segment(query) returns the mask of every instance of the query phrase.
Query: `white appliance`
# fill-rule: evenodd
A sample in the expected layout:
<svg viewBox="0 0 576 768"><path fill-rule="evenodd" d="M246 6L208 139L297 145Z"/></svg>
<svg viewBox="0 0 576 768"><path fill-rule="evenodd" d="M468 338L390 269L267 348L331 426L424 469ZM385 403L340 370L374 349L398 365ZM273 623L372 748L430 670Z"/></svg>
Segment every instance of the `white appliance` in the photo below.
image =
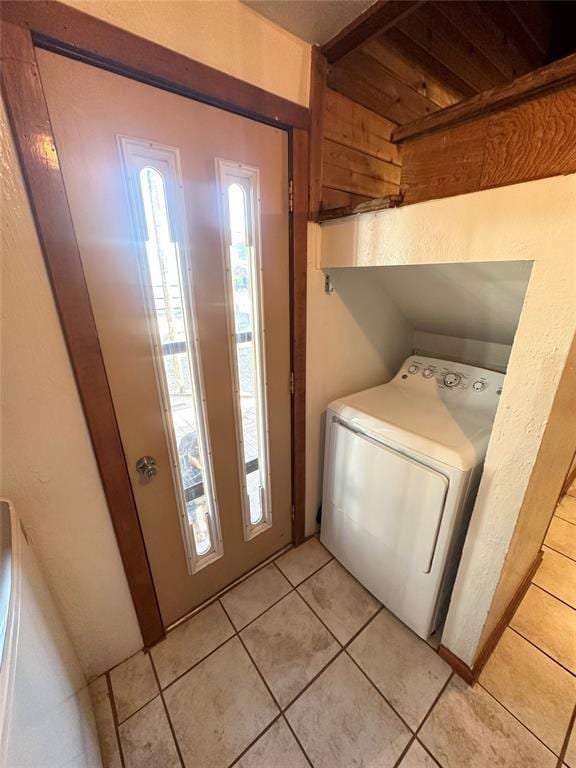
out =
<svg viewBox="0 0 576 768"><path fill-rule="evenodd" d="M411 355L391 382L332 402L327 411L321 541L344 566L393 613L422 637L427 639L444 618L480 476L504 378L502 373L434 358Z"/></svg>
<svg viewBox="0 0 576 768"><path fill-rule="evenodd" d="M85 678L32 550L28 543L15 510L9 502L0 499L0 766L7 768L102 768L94 717Z"/></svg>

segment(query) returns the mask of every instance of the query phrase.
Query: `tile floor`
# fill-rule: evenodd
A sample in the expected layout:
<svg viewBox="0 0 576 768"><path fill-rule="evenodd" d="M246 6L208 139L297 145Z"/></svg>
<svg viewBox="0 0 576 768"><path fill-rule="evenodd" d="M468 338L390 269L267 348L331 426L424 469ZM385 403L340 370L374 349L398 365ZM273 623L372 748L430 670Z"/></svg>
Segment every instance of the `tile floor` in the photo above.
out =
<svg viewBox="0 0 576 768"><path fill-rule="evenodd" d="M576 697L576 562L572 548L574 531L552 526L546 543L544 560L524 600L474 688L458 679L435 651L433 642L424 643L388 612L313 538L261 569L174 630L148 654L138 653L91 684L105 768L307 768L439 768L576 768L576 735L568 736ZM559 507L555 520L576 528L575 497Z"/></svg>

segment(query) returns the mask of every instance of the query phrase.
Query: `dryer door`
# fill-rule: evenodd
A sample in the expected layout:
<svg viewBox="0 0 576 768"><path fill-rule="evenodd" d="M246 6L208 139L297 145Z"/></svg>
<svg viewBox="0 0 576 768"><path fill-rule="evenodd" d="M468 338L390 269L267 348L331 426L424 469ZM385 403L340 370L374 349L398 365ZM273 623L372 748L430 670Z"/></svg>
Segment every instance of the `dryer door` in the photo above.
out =
<svg viewBox="0 0 576 768"><path fill-rule="evenodd" d="M389 565L407 571L430 572L442 519L449 482L444 475L336 421L332 424L330 453L331 475L328 487L333 514L341 518L342 532L347 540L369 540Z"/></svg>

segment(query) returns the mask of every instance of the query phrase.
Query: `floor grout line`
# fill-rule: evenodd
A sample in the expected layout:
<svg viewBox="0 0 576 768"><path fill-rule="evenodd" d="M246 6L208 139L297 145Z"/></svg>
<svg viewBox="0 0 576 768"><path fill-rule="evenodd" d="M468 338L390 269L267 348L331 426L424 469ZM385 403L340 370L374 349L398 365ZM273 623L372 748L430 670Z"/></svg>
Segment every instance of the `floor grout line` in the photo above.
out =
<svg viewBox="0 0 576 768"><path fill-rule="evenodd" d="M282 712L278 712L278 713L274 718L254 740L250 742L250 743L228 766L228 768L231 768L236 765L267 732L282 718Z"/></svg>
<svg viewBox="0 0 576 768"><path fill-rule="evenodd" d="M567 558L573 562L576 562L576 558L558 549L545 541L544 540L544 545L549 549Z"/></svg>
<svg viewBox="0 0 576 768"><path fill-rule="evenodd" d="M164 686L165 687L160 686L160 690L166 690L209 657L217 651L231 639L260 618L269 610L276 605L293 592L295 592L303 599L298 591L284 575L278 567L278 570L286 580L290 587L290 590L252 619L245 625L238 629L235 625L221 600L225 593L215 599L205 606L202 610L205 610L218 602L231 626L233 633L203 657L197 661ZM143 651L139 651L116 666L119 666L129 659ZM311 576L321 570L327 563L325 563L316 570ZM202 612L201 611L189 617L186 621L193 619L197 615ZM152 649L144 652L149 654L152 659ZM227 590L227 592L232 591L237 585L236 585ZM275 564L275 562L273 561L266 565ZM249 578L255 574L250 574L245 581ZM175 625L170 631L178 628ZM177 626L180 626L186 622L183 622ZM279 555L280 558L283 555ZM115 669L116 667L111 668Z"/></svg>
<svg viewBox="0 0 576 768"><path fill-rule="evenodd" d="M282 716L288 728L292 734L297 743L311 768L314 768L312 761L307 752L289 721L287 717L285 712L283 712Z"/></svg>
<svg viewBox="0 0 576 768"><path fill-rule="evenodd" d="M555 599L564 604L569 606L568 607L572 610L576 612L576 609L566 603L555 595L551 593L547 590L537 584L531 581L531 585L535 587L541 591L544 592L548 594Z"/></svg>
<svg viewBox="0 0 576 768"><path fill-rule="evenodd" d="M454 672L451 672L446 681L435 698L419 725L413 733L412 737L402 753L399 757L393 768L398 768L412 745L416 740L439 766L440 764L428 749L422 741L418 740L418 735L444 692L455 674Z"/></svg>
<svg viewBox="0 0 576 768"><path fill-rule="evenodd" d="M575 606L571 605L563 599L549 590L534 581L530 583L536 587L550 596L554 598L564 605L573 610L576 610Z"/></svg>
<svg viewBox="0 0 576 768"><path fill-rule="evenodd" d="M343 642L338 639L330 628L314 607L299 590L301 586L336 558L332 558L332 560L325 564L313 574L298 585L295 589L298 594L304 601L318 619L340 645L342 648L346 649L376 617L384 608L383 604L375 598L372 594L368 592L378 603L379 607L361 626L347 641ZM363 589L365 589L354 576L344 569Z"/></svg>
<svg viewBox="0 0 576 768"><path fill-rule="evenodd" d="M265 686L279 710L279 714L274 719L234 761L232 766L246 753L282 715L286 721L287 725L303 752L308 762L312 765L309 757L289 722L286 713L306 692L323 673L343 654L347 656L390 708L412 735L409 745L413 742L416 732L406 722L403 717L389 701L347 650L350 645L385 608L380 602L378 608L345 643L340 642L331 629L300 593L298 588L336 559L332 557L296 585L293 585L274 560L264 566L274 564L278 570L290 585L291 589L240 629L236 628L222 601L225 594L233 590L239 584L235 585L205 606L203 610L218 602L230 624L233 633L215 648L162 688L151 653L149 653L160 693L181 761L182 759L179 746L170 718L163 693L179 680L206 660L234 638L237 637ZM280 704L240 634L247 628L293 592L295 592L337 644L338 650L290 701L283 708ZM192 619L202 611L199 611L186 620ZM251 573L244 581L248 580L255 573ZM283 553L277 557L282 557Z"/></svg>
<svg viewBox="0 0 576 768"><path fill-rule="evenodd" d="M275 559L273 562L280 572L289 582L293 588L293 589L297 589L303 584L315 575L335 559L331 554L329 561L328 560L296 584L294 584L289 578L282 570Z"/></svg>
<svg viewBox="0 0 576 768"><path fill-rule="evenodd" d="M571 670L539 646L533 641L513 626L508 624L508 628L513 631L545 656L555 663L561 668L570 674L574 677L576 677L576 673Z"/></svg>
<svg viewBox="0 0 576 768"><path fill-rule="evenodd" d="M326 669L337 659L340 654L344 652L342 646L338 642L339 650L321 669L293 699L284 707L282 707L266 680L258 665L248 649L238 631L237 630L236 634L249 658L270 694L274 702L280 711L280 716L283 717L289 729L296 740L308 763L313 767L311 760L288 720L286 716L286 712L305 692ZM264 731L252 742L251 747L263 735ZM298 594L296 589L294 588L290 591ZM228 615L223 605L222 606L225 613Z"/></svg>
<svg viewBox="0 0 576 768"><path fill-rule="evenodd" d="M573 558L559 551L552 548L545 540L542 545L543 552L545 555L546 550L548 550L552 551L556 554L572 562L574 562Z"/></svg>
<svg viewBox="0 0 576 768"><path fill-rule="evenodd" d="M224 607L224 605L221 601L221 604L226 614L233 626L236 632L240 632L246 629L264 615L266 612L279 603L291 593L291 592L296 591L295 588L290 585L290 589L269 605L263 610L251 619L245 624L237 628L228 612Z"/></svg>
<svg viewBox="0 0 576 768"><path fill-rule="evenodd" d="M424 751L438 768L442 768L442 767L439 761L435 758L431 752L422 741L415 736L413 744L415 742L416 742L421 746Z"/></svg>
<svg viewBox="0 0 576 768"><path fill-rule="evenodd" d="M328 669L342 654L346 655L408 730L411 737L393 767L398 768L416 740L436 764L441 765L424 744L417 737L455 674L450 674L417 728L413 730L358 662L351 655L349 648L386 607L380 603L377 609L346 642L341 642L323 619L298 589L333 561L333 556L297 584L293 584L276 562L290 550L285 550L250 573L169 629L171 631L184 624L217 602L230 624L232 632L226 639L162 688L152 654L149 650L145 651L149 657L165 712L181 765L185 768L185 764L165 700L164 692L179 680L205 661L236 636L279 711L274 718L238 756L230 763L229 768L237 764L248 751L280 720L284 721L310 766L314 765L287 718L286 713ZM337 651L308 682L285 706L281 706L266 679L241 636L242 632L290 595L294 591L337 644ZM236 627L222 601L223 597L269 565L274 566L290 586L289 590L240 628ZM567 748L576 715L575 706L559 756L505 705L483 685L478 683L479 687L521 725L552 754L559 759L557 768L561 767ZM119 732L119 727L149 704L152 698L119 723L110 672L137 654L133 654L105 673L117 742L123 768L125 764ZM573 672L514 627L509 624L509 628L568 673L574 676ZM576 610L560 598L537 584L533 583L536 588L570 608ZM554 552L573 561L571 557L545 544ZM427 643L433 652L437 653L437 649Z"/></svg>
<svg viewBox="0 0 576 768"><path fill-rule="evenodd" d="M122 768L125 768L125 761L119 731L118 715L112 685L110 674L106 671L105 676L111 708L114 727L119 753Z"/></svg>
<svg viewBox="0 0 576 768"><path fill-rule="evenodd" d="M288 544L283 547L261 563L257 565L228 585L224 587L211 597L171 624L165 630L167 636L168 634L212 605L222 597L229 592L269 565L273 564L279 558L294 548L293 544Z"/></svg>
<svg viewBox="0 0 576 768"><path fill-rule="evenodd" d="M159 689L159 693L167 719L168 724L173 737L176 749L182 768L185 768L185 763L171 718L165 699L163 690L162 690L156 668L152 656L150 658L152 669Z"/></svg>
<svg viewBox="0 0 576 768"><path fill-rule="evenodd" d="M330 560L324 563L298 584L294 585L277 565L276 561L292 550L296 549L293 544L288 544L261 563L213 596L166 628L166 635L157 645L163 642L169 634L195 617L211 606L238 586L269 565L274 565L290 586L290 591L294 591L303 583L318 572L330 562L335 559L330 553ZM127 661L140 653L151 653L155 645L150 648L141 648L132 654L95 677L89 680L90 683L102 676L108 674L122 665ZM315 534L307 538L300 547L313 538L318 538ZM270 606L249 622L249 624L268 610ZM277 602L287 596L288 592L276 601ZM235 625L228 616L230 622L236 631ZM195 664L186 671L188 671L197 665Z"/></svg>
<svg viewBox="0 0 576 768"><path fill-rule="evenodd" d="M156 698L157 698L160 693L160 688L154 695L151 699L148 699L145 703L141 705L127 716L122 721L118 720L118 725L119 727L124 724L143 709L149 704Z"/></svg>
<svg viewBox="0 0 576 768"><path fill-rule="evenodd" d="M237 634L233 626L233 633L215 647L204 656L193 664L163 687L160 684L160 690L164 691L180 680L186 675L219 650Z"/></svg>
<svg viewBox="0 0 576 768"><path fill-rule="evenodd" d="M408 724L404 718L396 709L376 684L370 678L367 673L345 648L344 652L347 656L362 674L370 684L377 692L391 710L401 721L408 730L411 735L415 734L414 729Z"/></svg>
<svg viewBox="0 0 576 768"><path fill-rule="evenodd" d="M566 755L573 731L576 735L575 727L576 729L576 705L575 703L573 710L566 734L558 758L558 762L556 768L562 768Z"/></svg>
<svg viewBox="0 0 576 768"><path fill-rule="evenodd" d="M351 645L368 626L386 609L381 603L380 607L344 645L344 649L347 650Z"/></svg>
<svg viewBox="0 0 576 768"><path fill-rule="evenodd" d="M237 632L236 634L245 651L273 700L279 710L279 715L275 720L281 717L283 717L290 731L291 731L299 746L302 750L309 764L312 765L307 753L304 749L285 716L285 709L281 706L255 661L249 651L239 633ZM260 739L265 731L262 731L252 743L249 748ZM323 672L326 667L323 667L319 674ZM332 660L327 663L330 664ZM224 608L222 609L226 612Z"/></svg>
<svg viewBox="0 0 576 768"><path fill-rule="evenodd" d="M238 631L237 630L235 635L238 639L244 650L265 686L273 700L278 709L280 714L284 711L283 710L276 698L275 694L274 694L261 671L250 653ZM225 613L228 616L226 609L222 606Z"/></svg>
<svg viewBox="0 0 576 768"><path fill-rule="evenodd" d="M571 520L567 519L557 512L552 516L562 520L568 524L576 526L576 522L575 522Z"/></svg>
<svg viewBox="0 0 576 768"><path fill-rule="evenodd" d="M330 633L338 646L338 652L326 662L316 675L308 682L300 692L283 707L277 699L266 680L257 663L248 649L239 632L236 633L251 660L272 696L279 709L283 713L289 709L295 702L307 689L327 668L344 650L342 646L336 638ZM291 591L295 593L302 599L295 588Z"/></svg>
<svg viewBox="0 0 576 768"><path fill-rule="evenodd" d="M478 682L475 684L487 694L525 729L551 753L554 757L558 757L557 753L547 744L525 723L505 704L501 701L487 688L482 683Z"/></svg>
<svg viewBox="0 0 576 768"><path fill-rule="evenodd" d="M339 562L333 557L326 563L304 580L297 585L294 589L300 597L310 609L314 615L342 648L346 649L376 617L385 607L374 596L369 593L378 602L379 606L375 613L371 615L350 639L345 642L340 641L328 625L303 594L300 593L299 588L310 579L333 561ZM341 566L363 589L365 589L351 573Z"/></svg>

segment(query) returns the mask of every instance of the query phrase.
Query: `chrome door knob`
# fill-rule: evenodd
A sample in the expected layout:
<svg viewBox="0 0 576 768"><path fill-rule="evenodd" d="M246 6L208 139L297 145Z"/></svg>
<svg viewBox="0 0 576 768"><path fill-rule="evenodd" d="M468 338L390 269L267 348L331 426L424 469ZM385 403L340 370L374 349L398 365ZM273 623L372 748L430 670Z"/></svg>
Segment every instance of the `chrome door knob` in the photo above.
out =
<svg viewBox="0 0 576 768"><path fill-rule="evenodd" d="M151 479L158 473L158 469L155 458L150 456L144 456L137 460L136 469L139 474L146 478Z"/></svg>

